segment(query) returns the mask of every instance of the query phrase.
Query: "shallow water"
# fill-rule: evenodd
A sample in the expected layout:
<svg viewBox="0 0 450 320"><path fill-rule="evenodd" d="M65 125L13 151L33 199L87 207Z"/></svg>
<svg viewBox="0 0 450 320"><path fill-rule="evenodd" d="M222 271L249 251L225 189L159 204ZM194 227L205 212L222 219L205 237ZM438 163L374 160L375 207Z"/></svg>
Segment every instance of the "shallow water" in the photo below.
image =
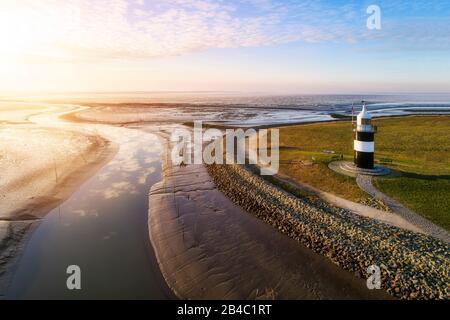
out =
<svg viewBox="0 0 450 320"><path fill-rule="evenodd" d="M151 186L161 179L161 167L160 158L161 146L156 135L136 130L117 128L117 135L121 135L120 150L112 161L101 169L64 203L49 213L33 233L23 254L6 297L26 299L74 299L107 298L162 299L170 297L170 293L165 285L156 262L148 236L148 192ZM78 265L81 269L81 290L69 291L66 286L66 270L69 265Z"/></svg>

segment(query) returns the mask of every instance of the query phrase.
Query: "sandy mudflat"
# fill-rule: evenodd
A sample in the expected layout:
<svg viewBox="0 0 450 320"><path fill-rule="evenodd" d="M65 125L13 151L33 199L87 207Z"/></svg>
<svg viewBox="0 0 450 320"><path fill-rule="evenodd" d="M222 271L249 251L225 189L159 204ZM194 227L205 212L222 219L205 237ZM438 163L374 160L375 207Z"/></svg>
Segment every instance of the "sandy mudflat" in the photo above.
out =
<svg viewBox="0 0 450 320"><path fill-rule="evenodd" d="M21 102L6 102L0 101L0 123L10 123L12 124L29 123L28 118L33 115L38 113L42 113L56 108L49 105L41 104L37 103Z"/></svg>
<svg viewBox="0 0 450 320"><path fill-rule="evenodd" d="M0 127L0 170L2 174L0 178L0 220L27 220L40 218L52 208L62 201L84 180L113 154L113 149L111 144L101 137L68 130L33 126L7 126Z"/></svg>
<svg viewBox="0 0 450 320"><path fill-rule="evenodd" d="M368 290L364 281L330 263L327 258L316 254L235 205L215 187L204 166L196 165L181 167L173 167L165 160L164 179L153 187L150 193L149 233L161 270L169 286L180 298L199 299L249 299L266 298L289 299L371 299L388 298L384 292Z"/></svg>
<svg viewBox="0 0 450 320"><path fill-rule="evenodd" d="M258 127L270 125L292 123L301 123L315 121L325 121L333 119L322 112L318 112L279 107L275 108L266 106L253 107L244 105L197 104L175 103L123 103L119 104L109 103L96 104L88 103L84 103L90 107L71 114L64 115L65 120L76 122L106 123L111 124L154 123L183 123L195 121L202 121L206 123L214 123L215 125L234 126L247 126Z"/></svg>

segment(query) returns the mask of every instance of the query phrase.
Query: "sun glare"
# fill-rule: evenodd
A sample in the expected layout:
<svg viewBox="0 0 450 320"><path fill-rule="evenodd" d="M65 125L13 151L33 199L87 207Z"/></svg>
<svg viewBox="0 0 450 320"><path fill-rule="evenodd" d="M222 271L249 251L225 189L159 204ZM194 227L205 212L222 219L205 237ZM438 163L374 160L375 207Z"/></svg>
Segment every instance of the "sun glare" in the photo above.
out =
<svg viewBox="0 0 450 320"><path fill-rule="evenodd" d="M53 56L57 54L61 51L58 47L59 42L66 36L70 26L70 8L63 3L54 2L52 6L46 6L42 3L38 2L24 1L7 1L2 4L2 9L0 12L0 56L7 57L13 60L20 60L43 56Z"/></svg>

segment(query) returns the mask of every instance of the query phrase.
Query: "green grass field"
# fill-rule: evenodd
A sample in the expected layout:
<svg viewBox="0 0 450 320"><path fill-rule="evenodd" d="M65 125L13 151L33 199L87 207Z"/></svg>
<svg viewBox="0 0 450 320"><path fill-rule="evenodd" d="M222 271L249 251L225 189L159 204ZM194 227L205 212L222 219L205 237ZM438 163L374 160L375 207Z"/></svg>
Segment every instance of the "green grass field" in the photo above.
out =
<svg viewBox="0 0 450 320"><path fill-rule="evenodd" d="M375 184L378 188L413 210L434 222L450 230L450 116L409 116L373 120L379 132L376 136L376 161L381 162L395 170L396 175L392 177L375 179ZM333 159L341 156L347 160L353 160L353 134L351 130L351 123L347 121L284 127L280 128L280 173L291 177L297 180L354 201L359 201L368 196L357 187L355 179L342 176L328 169L327 164ZM292 160L307 160L306 165L289 162Z"/></svg>

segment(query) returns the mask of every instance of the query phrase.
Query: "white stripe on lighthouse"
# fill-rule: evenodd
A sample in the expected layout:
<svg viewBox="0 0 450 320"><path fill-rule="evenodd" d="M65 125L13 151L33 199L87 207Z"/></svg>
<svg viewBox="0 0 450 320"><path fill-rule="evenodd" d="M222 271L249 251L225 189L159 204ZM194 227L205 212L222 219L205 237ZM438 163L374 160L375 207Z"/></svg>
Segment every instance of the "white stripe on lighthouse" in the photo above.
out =
<svg viewBox="0 0 450 320"><path fill-rule="evenodd" d="M370 142L354 140L354 150L360 152L374 152L374 142Z"/></svg>

